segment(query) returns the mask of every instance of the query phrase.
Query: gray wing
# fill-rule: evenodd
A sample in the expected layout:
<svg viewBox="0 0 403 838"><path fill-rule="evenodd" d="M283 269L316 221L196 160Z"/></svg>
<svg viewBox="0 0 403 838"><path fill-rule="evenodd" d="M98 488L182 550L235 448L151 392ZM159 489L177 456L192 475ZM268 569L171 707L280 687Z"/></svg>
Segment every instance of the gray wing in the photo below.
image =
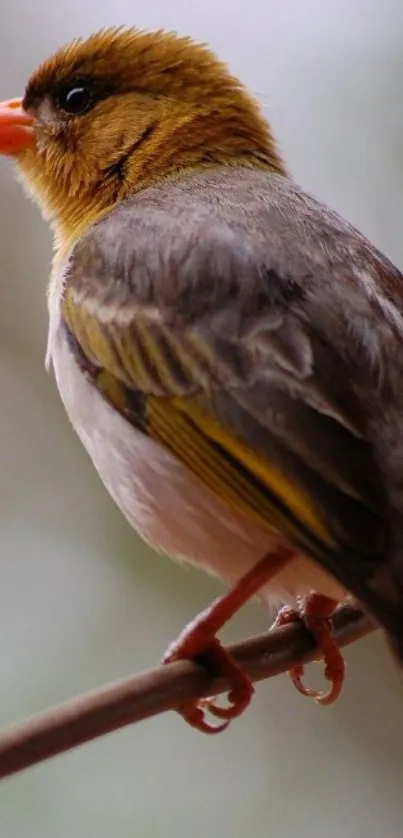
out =
<svg viewBox="0 0 403 838"><path fill-rule="evenodd" d="M357 232L281 178L257 179L247 172L241 178L224 174L225 188L210 175L199 181L145 191L99 224L75 247L67 272L63 314L73 352L94 383L125 417L166 447L231 507L282 533L295 547L311 556L373 608L369 583L383 563L389 536L387 500L370 430L374 407L385 387L383 338L397 326L388 315L388 299L381 289L398 283L398 272Z"/></svg>

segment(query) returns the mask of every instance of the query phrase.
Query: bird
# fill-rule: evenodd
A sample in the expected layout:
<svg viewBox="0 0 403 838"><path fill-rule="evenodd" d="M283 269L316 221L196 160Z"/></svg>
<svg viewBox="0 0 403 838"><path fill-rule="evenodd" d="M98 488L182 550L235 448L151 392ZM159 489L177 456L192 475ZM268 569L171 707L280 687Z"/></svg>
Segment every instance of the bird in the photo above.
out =
<svg viewBox="0 0 403 838"><path fill-rule="evenodd" d="M229 589L191 623L165 653L163 663L186 657L226 676L230 685L227 707L213 700L185 702L177 709L190 725L208 734L222 730L249 705L254 690L248 678L224 649L217 635L224 624L250 597L285 605L275 624L303 615L312 631L328 627L333 610L352 597L384 631L399 662L403 652L403 282L401 272L354 227L299 186L288 171L270 125L256 99L207 46L176 33L115 26L63 46L33 72L21 97L3 102L0 108L0 152L13 159L20 180L54 231L54 254L48 289L49 332L46 359L71 422L109 493L137 533L158 551L220 577ZM344 676L341 653L327 638L330 694L315 696L326 703L338 694Z"/></svg>

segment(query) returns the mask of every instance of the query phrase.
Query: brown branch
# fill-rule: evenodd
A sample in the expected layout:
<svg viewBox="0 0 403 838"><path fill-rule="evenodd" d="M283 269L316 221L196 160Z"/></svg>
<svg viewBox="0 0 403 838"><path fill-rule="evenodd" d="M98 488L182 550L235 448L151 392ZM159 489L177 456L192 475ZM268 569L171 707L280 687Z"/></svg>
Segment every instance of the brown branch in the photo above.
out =
<svg viewBox="0 0 403 838"><path fill-rule="evenodd" d="M198 666L189 662L178 662L137 675L68 702L0 733L0 778L3 778L121 727L172 709L185 700L219 694L226 690L227 685L224 679L212 679ZM301 622L273 630L229 647L230 652L255 682L286 671L297 663L304 663L319 657L314 641ZM338 609L332 620L334 636L342 647L375 630L374 624L359 611L348 605Z"/></svg>

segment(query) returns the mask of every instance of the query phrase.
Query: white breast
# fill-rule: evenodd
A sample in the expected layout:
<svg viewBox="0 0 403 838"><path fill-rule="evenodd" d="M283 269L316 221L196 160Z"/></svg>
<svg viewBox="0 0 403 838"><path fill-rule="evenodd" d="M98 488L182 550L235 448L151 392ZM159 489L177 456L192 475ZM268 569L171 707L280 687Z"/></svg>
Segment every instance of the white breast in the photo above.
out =
<svg viewBox="0 0 403 838"><path fill-rule="evenodd" d="M241 520L222 504L179 463L157 444L135 429L108 404L80 371L60 329L53 320L48 351L61 397L71 421L107 489L135 530L156 549L182 561L191 563L232 583L273 547L272 536L247 520ZM293 601L295 596L317 590L339 599L344 597L338 585L306 558L298 557L263 592L266 599Z"/></svg>

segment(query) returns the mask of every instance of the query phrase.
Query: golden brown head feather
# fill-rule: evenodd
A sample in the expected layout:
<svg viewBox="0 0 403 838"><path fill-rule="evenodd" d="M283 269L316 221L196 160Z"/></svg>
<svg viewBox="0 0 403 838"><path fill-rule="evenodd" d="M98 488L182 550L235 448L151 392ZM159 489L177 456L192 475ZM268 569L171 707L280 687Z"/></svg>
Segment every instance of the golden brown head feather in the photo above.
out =
<svg viewBox="0 0 403 838"><path fill-rule="evenodd" d="M243 165L269 169L286 174L268 125L255 102L238 81L206 46L193 43L191 39L161 32L147 33L133 29L109 29L64 47L37 69L26 87L24 106L35 118L36 148L21 155L19 162L24 178L45 212L63 238L71 239L92 221L136 189L142 188L151 182L184 170L214 165ZM92 100L90 106L78 115L66 113L63 106L67 93L74 85L90 87Z"/></svg>

